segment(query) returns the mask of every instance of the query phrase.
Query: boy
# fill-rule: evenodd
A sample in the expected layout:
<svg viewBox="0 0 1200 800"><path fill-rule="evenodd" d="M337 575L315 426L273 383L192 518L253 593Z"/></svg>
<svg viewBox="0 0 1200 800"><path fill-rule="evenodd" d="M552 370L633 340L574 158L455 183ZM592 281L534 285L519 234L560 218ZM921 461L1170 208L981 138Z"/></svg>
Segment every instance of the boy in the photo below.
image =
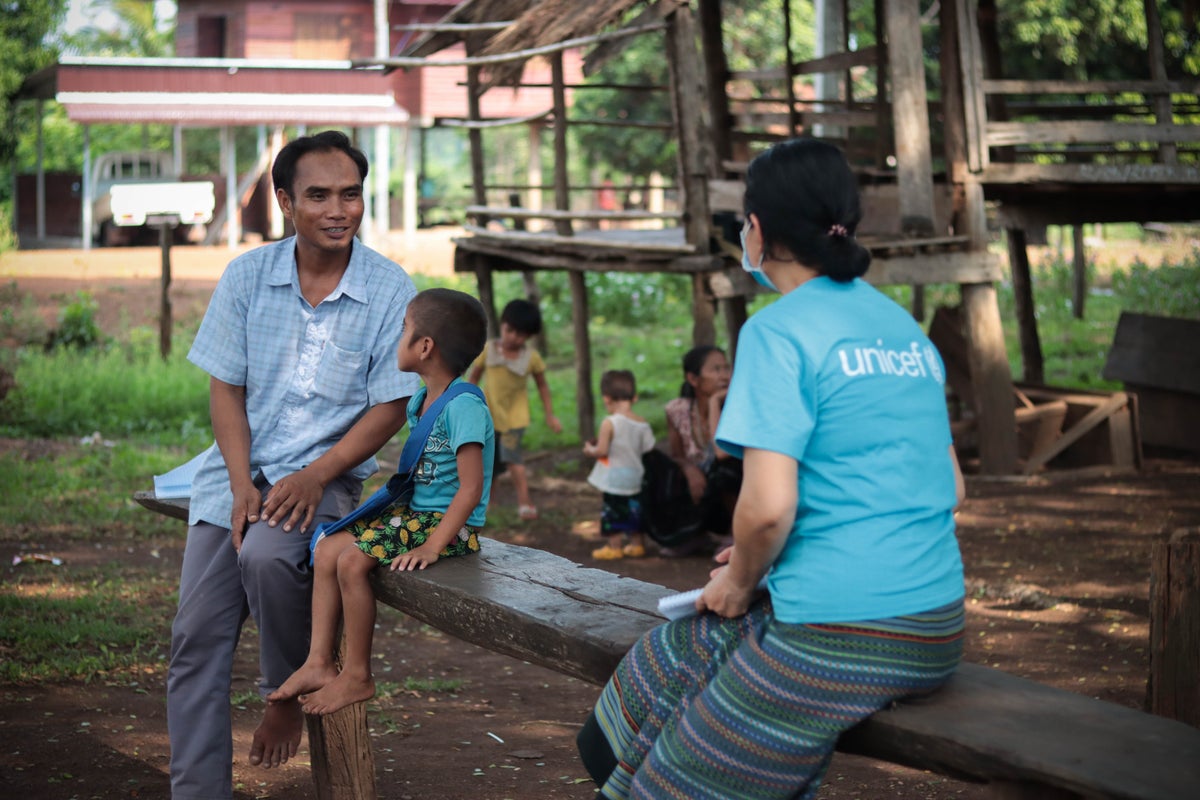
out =
<svg viewBox="0 0 1200 800"><path fill-rule="evenodd" d="M651 426L645 419L633 412L633 405L636 400L636 383L634 374L627 370L609 370L602 375L600 385L602 400L608 415L600 425L597 440L583 444L584 454L598 459L587 481L602 492L601 531L608 543L592 552L592 557L598 560L614 560L626 557L639 558L646 555L639 498L644 471L641 457L655 446L655 439Z"/></svg>
<svg viewBox="0 0 1200 800"><path fill-rule="evenodd" d="M469 295L449 289L429 289L418 294L409 304L397 357L400 371L417 373L425 383L408 404L407 412L410 431L416 431L419 419L427 413L437 414L413 469L414 483L411 495L389 494L381 511L348 517L333 523L314 550L315 573L312 606L313 629L307 661L268 699L271 704L300 699L304 713L326 714L375 696L370 663L376 604L368 575L379 565L396 570L424 569L442 558L479 551L478 534L484 523L491 485L494 436L487 407L477 389L452 396L437 412L430 407L455 384L486 342L486 319L481 304ZM336 669L334 658L340 620L345 626L345 653L341 672Z"/></svg>
<svg viewBox="0 0 1200 800"><path fill-rule="evenodd" d="M546 423L554 433L560 433L563 427L553 412L549 388L544 375L545 365L539 353L528 344L528 339L542 331L542 321L539 309L529 301L517 299L506 304L501 316L499 338L490 342L472 365L468 380L477 384L486 379L484 389L488 405L492 412L498 443L499 460L503 468L511 473L517 497L519 518L523 520L537 519L537 510L531 501L521 445L522 436L530 421L530 406L526 388L528 376L532 375L542 402Z"/></svg>

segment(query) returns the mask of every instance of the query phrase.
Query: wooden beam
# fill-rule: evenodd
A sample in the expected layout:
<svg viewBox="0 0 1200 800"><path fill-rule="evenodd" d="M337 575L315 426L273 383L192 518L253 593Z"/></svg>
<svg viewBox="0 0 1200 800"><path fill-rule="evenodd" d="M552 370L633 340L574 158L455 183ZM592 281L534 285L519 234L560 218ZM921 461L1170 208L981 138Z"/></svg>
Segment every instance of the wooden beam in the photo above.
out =
<svg viewBox="0 0 1200 800"><path fill-rule="evenodd" d="M538 113L520 117L504 118L474 119L469 118L465 119L446 117L438 117L437 125L444 127L467 129L483 129L522 125L545 120L551 116L551 112L547 110Z"/></svg>
<svg viewBox="0 0 1200 800"><path fill-rule="evenodd" d="M721 0L699 0L697 7L697 19L700 33L704 67L706 71L707 100L712 123L711 127L712 145L715 157L720 161L733 158L732 142L728 132L733 124L730 116L727 84L729 77L729 69L723 42Z"/></svg>
<svg viewBox="0 0 1200 800"><path fill-rule="evenodd" d="M1167 540L1154 542L1151 556L1151 589L1150 678L1147 691L1147 709L1153 713L1200 728L1200 529L1181 529L1173 532Z"/></svg>
<svg viewBox="0 0 1200 800"><path fill-rule="evenodd" d="M968 358L973 390L976 400L982 473L988 475L1012 475L1017 469L1016 421L1012 400L1013 389L994 283L963 284L961 288L963 309L968 345Z"/></svg>
<svg viewBox="0 0 1200 800"><path fill-rule="evenodd" d="M1040 80L988 79L982 81L982 90L987 94L1014 94L1037 95L1090 94L1119 95L1124 93L1161 94L1200 94L1200 79L1168 80L1073 81L1065 80Z"/></svg>
<svg viewBox="0 0 1200 800"><path fill-rule="evenodd" d="M683 216L681 212L651 212L638 210L606 211L594 209L571 210L547 209L534 209L518 207L501 207L468 205L465 210L466 215L489 217L505 217L517 219L586 220L590 221L607 220L615 221L650 220L678 220Z"/></svg>
<svg viewBox="0 0 1200 800"><path fill-rule="evenodd" d="M1132 184L1200 184L1200 167L1181 164L1172 165L1143 163L1137 164L1098 164L1090 163L1070 164L994 163L989 165L980 178L984 184L1025 184L1048 183L1105 184L1127 185Z"/></svg>
<svg viewBox="0 0 1200 800"><path fill-rule="evenodd" d="M887 18L888 49L890 65L891 102L895 137L897 168L897 182L900 187L901 230L919 235L933 235L933 208L932 165L919 6L917 0L889 0Z"/></svg>
<svg viewBox="0 0 1200 800"><path fill-rule="evenodd" d="M986 128L986 142L990 147L1033 143L1118 142L1145 142L1164 143L1200 141L1200 125L1142 123L1104 122L1081 120L1046 122L989 122Z"/></svg>

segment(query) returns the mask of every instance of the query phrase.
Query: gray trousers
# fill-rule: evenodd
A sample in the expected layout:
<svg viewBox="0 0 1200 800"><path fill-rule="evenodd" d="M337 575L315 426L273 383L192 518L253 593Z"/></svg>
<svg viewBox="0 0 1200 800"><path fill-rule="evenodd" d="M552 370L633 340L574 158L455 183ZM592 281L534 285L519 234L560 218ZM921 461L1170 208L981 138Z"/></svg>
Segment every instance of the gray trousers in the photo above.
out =
<svg viewBox="0 0 1200 800"><path fill-rule="evenodd" d="M342 518L356 506L362 489L357 481L337 480L328 485L308 532L287 532L260 522L248 526L240 553L232 547L229 528L202 522L189 527L181 572L178 609L173 625L167 688L168 726L171 750L170 771L173 800L229 800L232 796L232 716L230 698L233 659L243 623L252 615L260 631L260 695L265 696L283 683L306 659L310 634L312 578L307 550L313 525Z"/></svg>

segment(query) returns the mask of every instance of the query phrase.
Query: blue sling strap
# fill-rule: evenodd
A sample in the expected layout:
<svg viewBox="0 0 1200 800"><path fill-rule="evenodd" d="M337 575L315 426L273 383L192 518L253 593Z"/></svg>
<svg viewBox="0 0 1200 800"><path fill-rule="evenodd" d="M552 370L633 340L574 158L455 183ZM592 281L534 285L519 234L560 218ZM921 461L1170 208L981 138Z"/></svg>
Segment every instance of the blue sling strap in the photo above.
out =
<svg viewBox="0 0 1200 800"><path fill-rule="evenodd" d="M333 522L317 525L310 542L310 565L318 542L327 535L348 527L364 519L372 519L411 490L413 474L434 424L449 401L462 393L471 393L484 400L483 392L474 384L462 380L454 382L433 402L411 431L399 458L396 473L391 476L385 485L374 493L361 505L349 514Z"/></svg>

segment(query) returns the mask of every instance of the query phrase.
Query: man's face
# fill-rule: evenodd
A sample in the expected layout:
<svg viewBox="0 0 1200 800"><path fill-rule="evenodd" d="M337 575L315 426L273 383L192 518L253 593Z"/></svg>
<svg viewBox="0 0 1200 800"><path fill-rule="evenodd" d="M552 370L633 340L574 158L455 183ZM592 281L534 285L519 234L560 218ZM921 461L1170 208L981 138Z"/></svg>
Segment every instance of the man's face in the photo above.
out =
<svg viewBox="0 0 1200 800"><path fill-rule="evenodd" d="M283 213L292 220L299 246L307 245L323 251L336 252L348 250L360 226L364 213L363 188L357 165L342 151L328 151L307 153L298 160L293 188L294 199L281 189L276 192Z"/></svg>

